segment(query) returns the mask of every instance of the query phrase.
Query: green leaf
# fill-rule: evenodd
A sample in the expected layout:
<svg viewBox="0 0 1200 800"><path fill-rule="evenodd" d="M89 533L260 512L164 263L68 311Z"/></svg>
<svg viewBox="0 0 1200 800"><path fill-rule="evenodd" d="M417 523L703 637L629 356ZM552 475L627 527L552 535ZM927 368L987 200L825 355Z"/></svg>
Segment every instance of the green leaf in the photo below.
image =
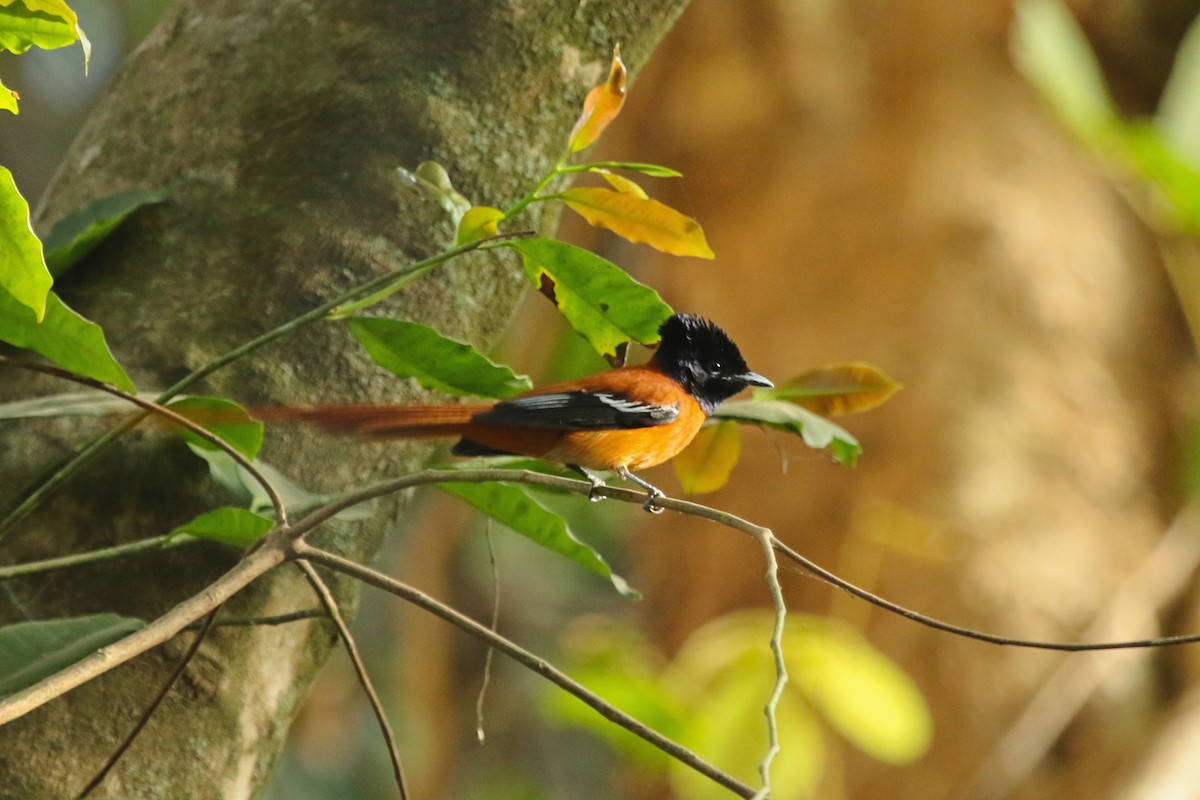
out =
<svg viewBox="0 0 1200 800"><path fill-rule="evenodd" d="M613 572L603 557L594 549L577 538L563 519L540 504L521 487L496 483L438 483L439 489L460 499L491 518L552 551L564 556L590 571L611 581L618 592L627 597L638 597L636 591L632 590L624 579Z"/></svg>
<svg viewBox="0 0 1200 800"><path fill-rule="evenodd" d="M637 626L624 619L593 613L574 618L558 638L565 670L588 689L665 736L678 740L686 728L679 705L658 679L665 661L657 648ZM545 684L542 699L543 711L555 721L586 731L606 742L624 757L656 772L664 772L669 762L667 755L622 728L614 725L576 697L551 684Z"/></svg>
<svg viewBox="0 0 1200 800"><path fill-rule="evenodd" d="M868 755L891 764L910 763L925 753L932 739L932 719L923 697L911 679L902 669L850 627L834 620L802 616L792 620L785 632L783 647L789 671L797 687L835 730Z"/></svg>
<svg viewBox="0 0 1200 800"><path fill-rule="evenodd" d="M584 249L562 242L545 239L534 239L515 242L510 245L523 254L526 274L535 286L552 298L570 325L586 339L601 355L615 355L618 346L630 340L649 345L658 340L658 328L673 312L654 290L634 280L614 264Z"/></svg>
<svg viewBox="0 0 1200 800"><path fill-rule="evenodd" d="M741 422L764 424L787 432L800 434L809 447L816 449L830 448L832 455L838 463L848 466L854 466L862 449L856 438L839 426L799 406L781 400L749 400L727 402L717 408L714 417L737 420Z"/></svg>
<svg viewBox="0 0 1200 800"><path fill-rule="evenodd" d="M1200 168L1184 157L1171 142L1166 139L1158 128L1142 123L1131 123L1123 126L1119 143L1123 148L1120 154L1132 168L1148 180L1161 203L1160 207L1173 223L1192 233L1200 232Z"/></svg>
<svg viewBox="0 0 1200 800"><path fill-rule="evenodd" d="M787 736L785 727L796 714L810 708L842 736L872 757L894 764L910 763L926 751L932 739L931 713L914 683L897 665L845 623L821 617L792 613L788 618L781 643L790 680L781 697L779 716L781 740ZM692 711L688 730L696 733L695 749L721 765L720 744L704 733L707 715L725 719L726 727L742 731L746 737L760 736L765 724L762 716L773 668L768 642L774 618L770 611L750 610L728 614L707 624L690 636L664 674L663 681ZM785 745L776 765L786 770L788 760L804 756L805 750L794 742ZM812 774L803 770L798 777L801 781ZM760 741L757 752L765 752L765 742ZM786 698L800 705L785 705ZM757 722L749 716L757 709ZM726 765L737 774L734 763ZM712 735L723 736L719 728ZM738 701L739 692L748 693Z"/></svg>
<svg viewBox="0 0 1200 800"><path fill-rule="evenodd" d="M688 723L682 743L748 783L759 783L755 770L767 750L767 722L763 711L772 692L775 668L769 645L774 619L770 611L754 609L727 614L704 625L689 636L661 678L665 687L681 700ZM817 718L791 682L780 696L776 715L782 751L771 773L776 790L771 797L808 798L819 780L825 765L825 745ZM708 797L703 786L678 771L671 776L679 797ZM678 791L685 787L696 791Z"/></svg>
<svg viewBox="0 0 1200 800"><path fill-rule="evenodd" d="M616 161L603 161L601 162L592 162L560 168L560 172L564 173L585 172L601 172L611 169L620 169L637 172L652 177L669 178L682 177L682 173L667 167L648 163Z"/></svg>
<svg viewBox="0 0 1200 800"><path fill-rule="evenodd" d="M132 213L143 206L160 202L170 196L170 190L155 190L135 189L116 194L97 200L59 220L45 238L44 245L46 262L52 275L58 277L85 256L110 234Z"/></svg>
<svg viewBox="0 0 1200 800"><path fill-rule="evenodd" d="M61 0L0 0L0 48L19 54L25 52L34 45L44 49L54 49L70 45L77 41L84 47L85 61L90 57L90 44L80 28L75 13Z"/></svg>
<svg viewBox="0 0 1200 800"><path fill-rule="evenodd" d="M273 514L273 507L263 487L224 451L202 447L189 443L188 448L207 463L210 475L214 482L229 491L240 501L246 503L251 512L260 515ZM297 515L333 500L334 495L312 493L301 487L268 464L256 459L253 465L273 486L290 514ZM335 518L344 521L355 521L369 518L373 513L374 503L364 503L338 513Z"/></svg>
<svg viewBox="0 0 1200 800"><path fill-rule="evenodd" d="M730 676L710 688L690 712L680 743L751 786L759 783L758 766L767 750L768 744L764 710L770 691L770 660L761 636L757 644L762 650L763 656L754 670ZM787 692L779 698L777 716L781 753L772 766L772 798L810 798L817 788L827 760L825 743L817 718L793 692ZM727 800L729 791L673 759L668 770L674 796L693 800Z"/></svg>
<svg viewBox="0 0 1200 800"><path fill-rule="evenodd" d="M250 417L249 413L235 402L221 398L198 396L191 396L169 403L168 408L200 425L223 440L248 459L253 459L262 447L264 424ZM190 444L203 449L220 450L217 446L185 428L172 426L180 436Z"/></svg>
<svg viewBox="0 0 1200 800"><path fill-rule="evenodd" d="M1190 26L1176 53L1174 65L1165 85L1158 108L1155 122L1165 139L1195 168L1200 168L1200 18L1196 18Z"/></svg>
<svg viewBox="0 0 1200 800"><path fill-rule="evenodd" d="M170 536L188 535L244 549L258 540L274 527L271 520L245 509L228 507L224 507L204 513L171 531Z"/></svg>
<svg viewBox="0 0 1200 800"><path fill-rule="evenodd" d="M8 293L9 297L32 311L37 322L44 318L48 295L53 281L44 259L42 245L32 230L28 205L17 189L10 171L0 166L0 292Z"/></svg>
<svg viewBox="0 0 1200 800"><path fill-rule="evenodd" d="M1112 131L1117 121L1117 115L1097 59L1086 37L1066 7L1058 0L1022 0L1018 3L1012 46L1015 64L1042 93L1068 126L1087 142L1094 144L1102 143Z"/></svg>
<svg viewBox="0 0 1200 800"><path fill-rule="evenodd" d="M45 317L39 325L34 312L18 302L6 292L0 291L0 341L37 352L69 371L111 384L126 391L133 391L135 386L109 350L101 328L70 309L53 293L48 294Z"/></svg>
<svg viewBox="0 0 1200 800"><path fill-rule="evenodd" d="M457 395L475 395L498 398L508 397L531 388L532 384L527 377L515 375L508 367L494 363L468 345L448 338L429 327L415 323L379 317L348 317L346 321L352 334L366 349L376 363L399 377L414 378L425 387Z"/></svg>
<svg viewBox="0 0 1200 800"><path fill-rule="evenodd" d="M414 172L398 166L394 173L398 183L402 186L422 191L438 203L457 225L462 218L472 208L472 203L455 189L445 168L437 162L428 161L419 163Z"/></svg>
<svg viewBox="0 0 1200 800"><path fill-rule="evenodd" d="M143 627L144 623L140 620L108 613L66 619L14 623L0 629L0 696L5 696L29 687L41 680L85 658L100 649Z"/></svg>

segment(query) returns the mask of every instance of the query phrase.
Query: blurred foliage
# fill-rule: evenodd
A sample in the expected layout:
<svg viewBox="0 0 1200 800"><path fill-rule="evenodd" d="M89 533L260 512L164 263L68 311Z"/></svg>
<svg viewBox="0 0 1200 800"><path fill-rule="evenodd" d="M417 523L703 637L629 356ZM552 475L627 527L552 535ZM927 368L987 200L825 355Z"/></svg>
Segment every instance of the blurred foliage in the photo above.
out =
<svg viewBox="0 0 1200 800"><path fill-rule="evenodd" d="M1179 46L1156 110L1149 118L1128 118L1119 112L1107 88L1096 54L1071 14L1059 0L1022 0L1019 4L1013 39L1013 52L1016 63L1064 121L1068 128L1116 173L1117 183L1132 207L1158 237L1160 251L1195 346L1200 350L1200 257L1196 237L1200 235L1200 18L1194 20ZM1182 446L1180 486L1187 492L1197 491L1200 459L1200 435L1196 419Z"/></svg>
<svg viewBox="0 0 1200 800"><path fill-rule="evenodd" d="M1194 23L1181 44L1155 114L1150 119L1129 119L1120 114L1108 90L1096 55L1074 18L1059 0L1022 0L1019 4L1012 46L1015 62L1077 137L1115 167L1124 170L1127 178L1137 181L1133 205L1157 228L1200 235L1200 20Z"/></svg>
<svg viewBox="0 0 1200 800"><path fill-rule="evenodd" d="M741 779L754 784L756 767L767 742L762 720L774 667L767 643L773 620L770 610L748 610L725 615L696 630L670 662L635 628L615 618L589 615L572 622L561 639L567 669L592 690ZM827 730L871 756L891 764L909 763L924 753L932 739L931 715L912 679L844 622L793 612L784 631L783 648L791 680L780 701L779 720L783 756L774 772L775 798L813 797L826 766ZM647 773L667 777L677 796L701 800L723 798L727 792L595 714L576 699L548 687L544 694L543 707L561 723L591 731Z"/></svg>

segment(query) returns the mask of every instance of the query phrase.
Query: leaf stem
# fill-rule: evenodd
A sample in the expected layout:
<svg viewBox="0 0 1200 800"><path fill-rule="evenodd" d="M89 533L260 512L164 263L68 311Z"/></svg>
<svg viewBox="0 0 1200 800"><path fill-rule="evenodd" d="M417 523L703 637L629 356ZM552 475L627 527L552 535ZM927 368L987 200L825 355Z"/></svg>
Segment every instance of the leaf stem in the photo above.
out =
<svg viewBox="0 0 1200 800"><path fill-rule="evenodd" d="M60 557L0 567L0 582L26 576L88 565L181 545L199 540L188 537L173 536L169 534L165 534L128 543Z"/></svg>
<svg viewBox="0 0 1200 800"><path fill-rule="evenodd" d="M564 174L577 171L565 164L572 154L568 151L559 159L551 170L534 186L532 190L521 198L512 206L504 212L503 220L509 220L533 203L548 199L541 196L540 192L556 178Z"/></svg>
<svg viewBox="0 0 1200 800"><path fill-rule="evenodd" d="M233 349L185 377L161 393L155 400L160 404L167 402L217 370L261 347L321 319L340 306L375 291L392 282L401 280L416 272L420 272L490 244L511 239L531 236L533 232L521 231L489 237L458 247L396 270L367 282ZM57 467L30 491L0 519L0 542L23 519L39 507L55 491L89 464L110 445L145 418L148 412L132 417L94 439Z"/></svg>
<svg viewBox="0 0 1200 800"><path fill-rule="evenodd" d="M266 476L247 458L223 439L190 419L156 402L146 400L138 396L91 378L83 377L57 367L12 360L0 354L0 364L8 363L20 368L67 380L102 391L127 401L143 410L138 420L149 414L158 415L188 430L226 453L262 487L272 506L276 525L285 526L288 522L286 509L278 491Z"/></svg>

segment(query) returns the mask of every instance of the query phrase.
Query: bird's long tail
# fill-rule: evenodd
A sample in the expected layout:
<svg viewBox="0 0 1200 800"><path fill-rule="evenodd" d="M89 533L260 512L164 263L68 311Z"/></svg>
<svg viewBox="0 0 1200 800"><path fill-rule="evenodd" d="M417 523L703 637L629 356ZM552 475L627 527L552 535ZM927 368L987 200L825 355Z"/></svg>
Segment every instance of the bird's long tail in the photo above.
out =
<svg viewBox="0 0 1200 800"><path fill-rule="evenodd" d="M485 405L392 406L384 405L352 404L325 406L275 406L255 407L250 409L251 416L266 422L296 422L315 425L328 430L349 433L375 438L431 438L457 436L462 434L472 417L491 408Z"/></svg>

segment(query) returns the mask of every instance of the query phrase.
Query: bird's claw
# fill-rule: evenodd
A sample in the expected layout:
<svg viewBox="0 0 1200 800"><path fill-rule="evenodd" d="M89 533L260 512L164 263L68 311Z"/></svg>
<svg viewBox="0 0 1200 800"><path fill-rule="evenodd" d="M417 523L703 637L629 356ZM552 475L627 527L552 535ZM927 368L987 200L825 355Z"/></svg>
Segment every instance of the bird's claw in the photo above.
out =
<svg viewBox="0 0 1200 800"><path fill-rule="evenodd" d="M662 491L647 492L647 497L643 504L643 509L647 512L654 514L661 514L665 509L654 504L656 499L666 496L661 492Z"/></svg>

